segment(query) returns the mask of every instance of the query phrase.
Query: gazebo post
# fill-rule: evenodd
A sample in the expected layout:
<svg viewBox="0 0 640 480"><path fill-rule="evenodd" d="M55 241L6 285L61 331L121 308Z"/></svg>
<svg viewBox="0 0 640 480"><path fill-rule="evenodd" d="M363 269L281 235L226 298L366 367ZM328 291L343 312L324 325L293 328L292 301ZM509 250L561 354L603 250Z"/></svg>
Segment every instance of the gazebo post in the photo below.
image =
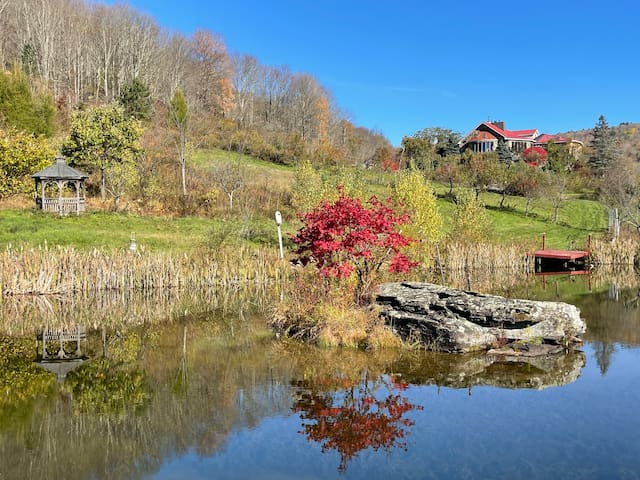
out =
<svg viewBox="0 0 640 480"><path fill-rule="evenodd" d="M79 215L80 209L80 182L76 180L74 183L75 188L76 192L76 215Z"/></svg>
<svg viewBox="0 0 640 480"><path fill-rule="evenodd" d="M59 192L58 199L58 213L61 217L63 215L62 200L62 189L64 182L60 180L56 182L58 187L58 194Z"/></svg>

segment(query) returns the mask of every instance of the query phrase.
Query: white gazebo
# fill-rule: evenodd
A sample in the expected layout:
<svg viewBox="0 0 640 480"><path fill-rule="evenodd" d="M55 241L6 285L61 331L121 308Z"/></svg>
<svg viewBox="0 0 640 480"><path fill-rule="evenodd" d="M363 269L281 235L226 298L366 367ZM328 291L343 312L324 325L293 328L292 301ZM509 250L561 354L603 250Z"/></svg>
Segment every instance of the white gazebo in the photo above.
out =
<svg viewBox="0 0 640 480"><path fill-rule="evenodd" d="M64 157L56 157L54 164L32 175L35 182L35 187L36 207L44 211L57 213L61 215L66 215L72 213L78 214L85 211L85 187L84 183L88 175L71 167L66 164ZM47 197L47 191L49 186L57 186L57 196L51 195Z"/></svg>

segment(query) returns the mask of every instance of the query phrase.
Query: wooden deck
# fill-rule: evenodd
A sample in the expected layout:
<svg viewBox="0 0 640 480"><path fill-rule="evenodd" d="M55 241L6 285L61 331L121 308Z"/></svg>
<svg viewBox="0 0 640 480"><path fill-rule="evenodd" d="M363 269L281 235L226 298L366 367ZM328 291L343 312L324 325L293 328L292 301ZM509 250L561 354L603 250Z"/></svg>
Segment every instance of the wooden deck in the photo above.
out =
<svg viewBox="0 0 640 480"><path fill-rule="evenodd" d="M534 257L544 259L549 259L569 261L583 259L589 256L589 252L581 250L565 250L545 249L534 251Z"/></svg>

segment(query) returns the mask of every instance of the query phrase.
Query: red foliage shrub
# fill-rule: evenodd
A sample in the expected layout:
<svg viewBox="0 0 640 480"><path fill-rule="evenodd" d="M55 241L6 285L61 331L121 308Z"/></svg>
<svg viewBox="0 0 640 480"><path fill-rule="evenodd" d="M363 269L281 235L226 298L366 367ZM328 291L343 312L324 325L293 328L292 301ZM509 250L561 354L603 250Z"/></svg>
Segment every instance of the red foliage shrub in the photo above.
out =
<svg viewBox="0 0 640 480"><path fill-rule="evenodd" d="M295 251L303 265L310 262L316 263L321 275L328 277L347 278L355 272L358 282L356 289L356 297L358 301L365 301L375 277L383 265L387 265L388 271L406 273L417 265L400 252L401 248L410 244L413 240L396 231L397 226L410 222L408 215L399 215L395 213L389 200L385 203L380 202L375 196L370 198L365 207L359 199L348 197L341 188L339 199L332 203L324 202L310 212L301 216L304 225L291 240L299 246Z"/></svg>

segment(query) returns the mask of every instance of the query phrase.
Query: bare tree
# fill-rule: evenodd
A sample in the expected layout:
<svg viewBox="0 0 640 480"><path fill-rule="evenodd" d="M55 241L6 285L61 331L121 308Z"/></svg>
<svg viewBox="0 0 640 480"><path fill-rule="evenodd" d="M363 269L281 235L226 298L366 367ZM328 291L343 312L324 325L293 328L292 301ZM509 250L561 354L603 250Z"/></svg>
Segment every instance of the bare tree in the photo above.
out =
<svg viewBox="0 0 640 480"><path fill-rule="evenodd" d="M261 69L255 57L248 55L237 55L232 57L233 77L233 85L235 96L235 100L233 114L235 120L242 126L250 127L254 124L255 101L256 91L259 73Z"/></svg>
<svg viewBox="0 0 640 480"><path fill-rule="evenodd" d="M291 130L298 131L301 135L303 140L309 140L315 132L316 133L319 108L319 103L324 97L324 92L321 86L312 76L305 74L294 75L287 93L287 122Z"/></svg>
<svg viewBox="0 0 640 480"><path fill-rule="evenodd" d="M247 175L245 170L242 166L239 159L234 160L236 161L229 162L216 166L212 171L214 183L226 194L229 201L229 210L233 210L234 195L246 186L246 181Z"/></svg>
<svg viewBox="0 0 640 480"><path fill-rule="evenodd" d="M189 81L186 86L188 96L193 99L195 107L205 111L224 115L231 109L233 95L231 83L231 72L230 61L223 41L208 30L200 29L195 32L190 42L189 60L190 70Z"/></svg>

